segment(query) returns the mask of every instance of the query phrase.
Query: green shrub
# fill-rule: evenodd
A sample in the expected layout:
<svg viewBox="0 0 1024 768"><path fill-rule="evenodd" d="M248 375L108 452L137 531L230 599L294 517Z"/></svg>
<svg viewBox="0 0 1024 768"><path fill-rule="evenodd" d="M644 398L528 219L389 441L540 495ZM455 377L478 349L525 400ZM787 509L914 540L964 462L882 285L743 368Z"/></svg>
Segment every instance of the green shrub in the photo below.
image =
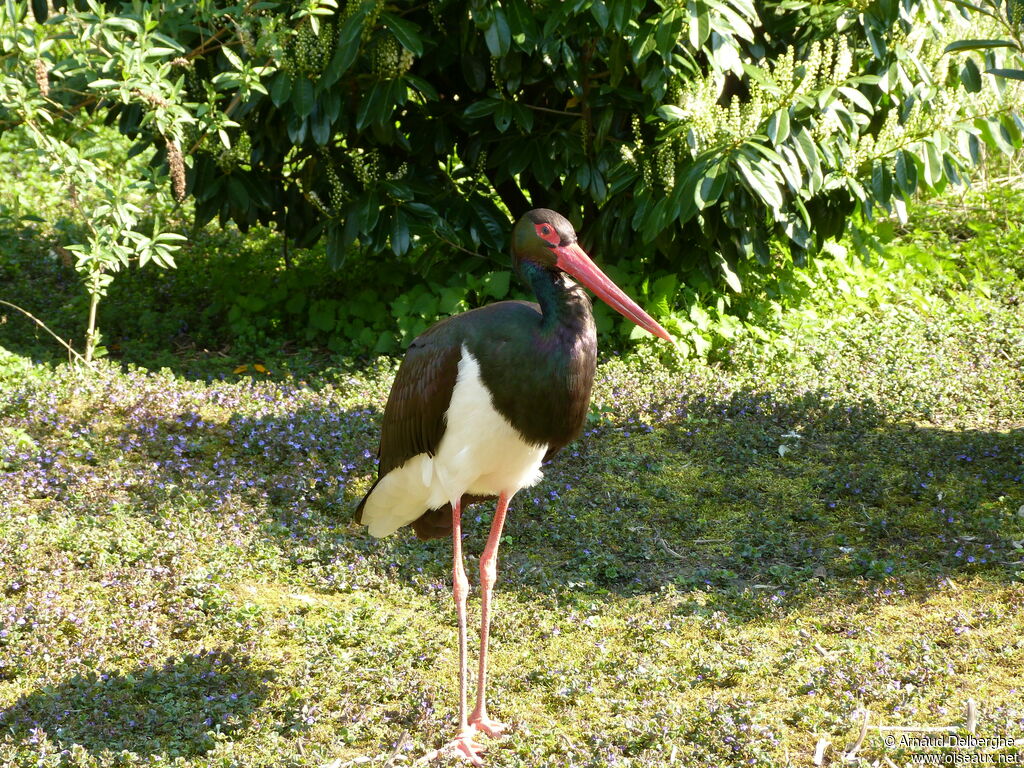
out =
<svg viewBox="0 0 1024 768"><path fill-rule="evenodd" d="M198 223L234 221L244 233L256 222L276 228L301 247L323 242L329 265L371 275L338 304L292 275L235 296L228 321L260 340L259 321L290 324L293 314L313 334L342 331L365 349L393 350L392 336L372 322L384 304L395 302L403 341L444 308L471 305L476 295L504 295L481 276L504 260L509 220L530 206L557 207L578 224L584 244L684 342L684 349L704 355L739 329L749 288L807 262L857 214L893 213L902 221L909 198L965 182L989 152L1012 154L1021 146L1021 2L914 0L838 3L732 0L578 0L571 2L453 0L385 5L381 0L306 0L298 4L82 3L55 13L40 3L11 2L0 11L5 48L0 96L6 127L20 129L66 184L80 230L71 244L92 297L87 352L96 347L95 308L116 270L151 259L169 266L174 236L159 225L170 196L192 195ZM135 145L114 147L97 127L114 123ZM414 275L424 281L429 299L409 283Z"/></svg>

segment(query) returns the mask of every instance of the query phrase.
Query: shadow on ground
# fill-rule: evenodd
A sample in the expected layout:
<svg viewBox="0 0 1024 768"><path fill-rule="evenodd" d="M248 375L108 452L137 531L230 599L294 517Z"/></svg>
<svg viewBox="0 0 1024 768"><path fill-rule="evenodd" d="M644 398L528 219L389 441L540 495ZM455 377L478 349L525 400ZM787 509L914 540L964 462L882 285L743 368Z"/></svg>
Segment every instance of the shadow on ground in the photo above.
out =
<svg viewBox="0 0 1024 768"><path fill-rule="evenodd" d="M243 727L264 698L269 672L255 670L247 660L223 651L209 651L170 660L162 667L142 668L126 673L93 674L72 677L55 687L45 687L20 699L12 706L0 712L0 732L12 734L16 741L32 748L42 732L65 750L75 743L94 754L127 750L141 754L165 753L172 757L190 757L206 753L215 743L209 734L215 730L229 734Z"/></svg>
<svg viewBox="0 0 1024 768"><path fill-rule="evenodd" d="M544 483L517 495L506 527L501 554L503 589L540 593L569 590L593 596L655 592L666 586L789 591L816 579L823 585L843 581L907 579L937 583L943 578L979 575L1000 581L1016 580L1024 569L1024 428L1004 431L953 430L892 420L872 401L854 402L823 391L783 399L769 392L742 391L723 398L678 399L657 405L653 430L629 424L597 426L548 466ZM325 536L322 516L281 517L285 549L298 544L307 558L311 547L322 564L342 564L353 556L399 581L432 587L449 582L451 545L445 541L419 542L407 533L376 542L352 526ZM464 516L469 556L482 551L494 505L471 507Z"/></svg>
<svg viewBox="0 0 1024 768"><path fill-rule="evenodd" d="M663 425L650 432L620 426L584 440L574 457L552 469L547 484L520 503L529 519L530 503L538 499L543 517L513 522L512 535L519 534L534 552L551 553L531 567L541 576L546 564L565 564L558 569L584 574L602 588L651 589L665 583L782 587L811 578L878 578L988 571L1008 577L1023 566L1019 544L1024 537L1024 431L957 431L890 420L872 401L854 403L822 391L783 400L768 392L744 391L723 399L671 403Z"/></svg>

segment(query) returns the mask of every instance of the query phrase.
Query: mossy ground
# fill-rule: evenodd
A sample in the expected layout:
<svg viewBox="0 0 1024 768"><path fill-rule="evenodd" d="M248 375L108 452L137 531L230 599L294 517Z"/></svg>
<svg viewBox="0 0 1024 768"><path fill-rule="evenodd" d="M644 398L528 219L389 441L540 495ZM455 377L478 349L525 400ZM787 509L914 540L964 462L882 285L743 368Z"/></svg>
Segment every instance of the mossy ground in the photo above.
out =
<svg viewBox="0 0 1024 768"><path fill-rule="evenodd" d="M666 359L651 347L602 362L587 432L547 468L544 483L517 496L505 531L493 635L490 710L517 730L489 750L490 766L809 766L822 738L829 765L855 740L864 707L877 725L964 725L969 697L979 705L978 735L1017 739L1000 754L1020 756L1024 742L1024 314L1019 310L1024 244L1017 218L997 209L957 228L931 225L925 208L916 226L892 242L893 263L870 272L864 297L826 274L803 305L771 329L773 341L739 339L716 364ZM397 536L374 542L348 516L371 480L379 417L395 367L391 362L296 377L199 381L171 373L103 366L97 375L33 365L9 355L0 364L0 764L16 766L250 766L406 764L451 736L456 712L455 622L448 588L450 544ZM870 732L852 765L909 764L911 751ZM491 508L481 505L466 514L470 574L487 532ZM917 253L940 259L941 271L912 270ZM1019 212L1020 197L997 200Z"/></svg>

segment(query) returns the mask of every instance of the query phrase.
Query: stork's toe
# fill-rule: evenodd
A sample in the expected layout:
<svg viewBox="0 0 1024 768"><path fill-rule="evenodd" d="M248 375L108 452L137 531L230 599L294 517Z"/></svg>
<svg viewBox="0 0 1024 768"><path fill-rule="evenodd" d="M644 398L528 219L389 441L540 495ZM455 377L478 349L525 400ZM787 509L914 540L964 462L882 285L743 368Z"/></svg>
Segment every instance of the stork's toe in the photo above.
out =
<svg viewBox="0 0 1024 768"><path fill-rule="evenodd" d="M505 735L511 730L511 726L507 724L493 719L485 715L474 715L469 718L469 723L479 731L493 738L497 738Z"/></svg>
<svg viewBox="0 0 1024 768"><path fill-rule="evenodd" d="M486 747L475 740L476 729L471 726L457 737L440 748L433 750L417 760L417 764L423 765L445 757L452 757L475 766L483 766L482 752L486 751Z"/></svg>

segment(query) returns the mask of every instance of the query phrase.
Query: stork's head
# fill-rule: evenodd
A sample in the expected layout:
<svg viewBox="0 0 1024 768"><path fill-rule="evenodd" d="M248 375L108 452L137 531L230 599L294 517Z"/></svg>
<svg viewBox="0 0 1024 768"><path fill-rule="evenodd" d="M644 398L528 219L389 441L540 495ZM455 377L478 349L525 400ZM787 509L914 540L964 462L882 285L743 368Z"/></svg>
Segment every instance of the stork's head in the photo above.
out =
<svg viewBox="0 0 1024 768"><path fill-rule="evenodd" d="M578 244L575 230L565 217L550 209L539 208L530 211L520 218L513 230L511 250L516 270L522 274L524 264L531 264L546 270L564 272L583 284L604 302L628 319L654 335L674 343L668 332L635 303L604 274Z"/></svg>

